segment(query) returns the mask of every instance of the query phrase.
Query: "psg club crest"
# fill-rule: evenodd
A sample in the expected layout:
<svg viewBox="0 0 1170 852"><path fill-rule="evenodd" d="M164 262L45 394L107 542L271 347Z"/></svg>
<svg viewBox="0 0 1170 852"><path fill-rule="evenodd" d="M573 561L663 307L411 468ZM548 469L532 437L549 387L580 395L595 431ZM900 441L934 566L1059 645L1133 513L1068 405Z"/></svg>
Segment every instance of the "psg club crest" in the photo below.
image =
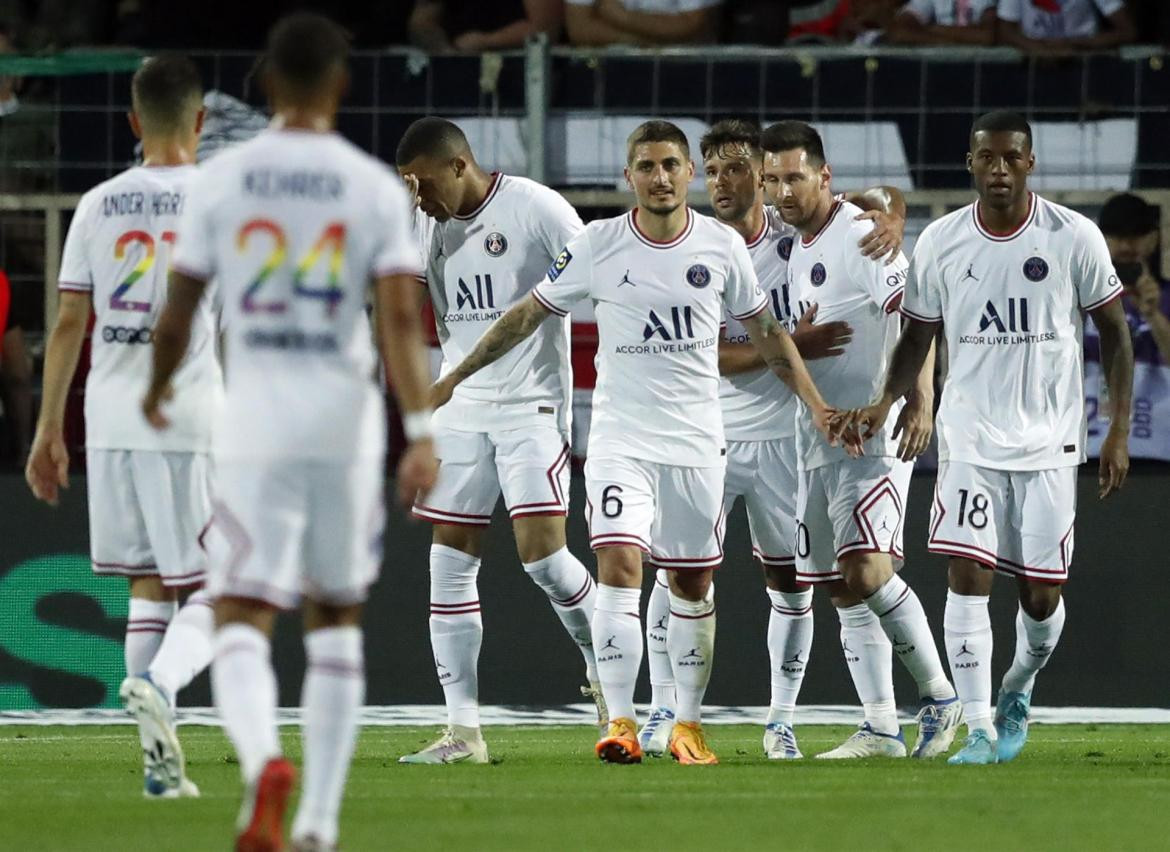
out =
<svg viewBox="0 0 1170 852"><path fill-rule="evenodd" d="M507 241L503 234L496 232L492 232L485 237L484 248L488 255L494 257L498 257L505 253L507 249Z"/></svg>
<svg viewBox="0 0 1170 852"><path fill-rule="evenodd" d="M686 271L686 280L692 286L700 289L708 286L711 280L711 274L708 268L702 264L694 264Z"/></svg>
<svg viewBox="0 0 1170 852"><path fill-rule="evenodd" d="M793 243L793 239L791 236L787 236L778 241L777 250L779 257L785 261L790 259Z"/></svg>
<svg viewBox="0 0 1170 852"><path fill-rule="evenodd" d="M1049 272L1049 267L1046 261L1042 257L1034 256L1029 258L1024 262L1023 269L1023 273L1028 280L1034 282L1039 282L1045 279Z"/></svg>
<svg viewBox="0 0 1170 852"><path fill-rule="evenodd" d="M827 277L827 272L825 266L818 261L812 268L810 272L810 281L814 287L819 287L824 283Z"/></svg>

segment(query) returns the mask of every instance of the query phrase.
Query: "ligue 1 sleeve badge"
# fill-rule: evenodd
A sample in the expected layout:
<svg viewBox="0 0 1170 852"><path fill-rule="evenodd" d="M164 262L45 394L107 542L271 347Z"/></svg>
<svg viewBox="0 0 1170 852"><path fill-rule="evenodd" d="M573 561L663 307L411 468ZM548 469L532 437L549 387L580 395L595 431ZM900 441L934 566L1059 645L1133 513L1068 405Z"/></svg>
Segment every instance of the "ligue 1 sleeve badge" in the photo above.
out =
<svg viewBox="0 0 1170 852"><path fill-rule="evenodd" d="M1028 280L1034 282L1039 282L1045 279L1049 272L1049 267L1046 261L1042 258L1038 256L1032 256L1025 261L1023 267L1023 273Z"/></svg>
<svg viewBox="0 0 1170 852"><path fill-rule="evenodd" d="M827 277L827 272L825 267L822 263L818 262L813 265L810 271L810 278L811 284L815 287L821 286L825 281Z"/></svg>
<svg viewBox="0 0 1170 852"><path fill-rule="evenodd" d="M489 256L498 257L505 253L507 249L507 241L503 234L496 232L492 232L487 235L485 239L484 246L485 250Z"/></svg>
<svg viewBox="0 0 1170 852"><path fill-rule="evenodd" d="M700 264L695 264L688 268L686 275L687 282L692 286L700 289L708 286L711 280L711 274L707 266Z"/></svg>

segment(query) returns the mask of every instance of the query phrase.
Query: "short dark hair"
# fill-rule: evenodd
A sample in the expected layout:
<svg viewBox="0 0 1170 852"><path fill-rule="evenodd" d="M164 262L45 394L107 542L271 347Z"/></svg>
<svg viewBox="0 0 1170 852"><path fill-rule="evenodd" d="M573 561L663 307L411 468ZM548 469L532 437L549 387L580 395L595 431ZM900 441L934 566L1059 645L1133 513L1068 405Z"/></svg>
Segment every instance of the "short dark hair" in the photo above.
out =
<svg viewBox="0 0 1170 852"><path fill-rule="evenodd" d="M334 68L345 66L349 55L350 35L342 27L323 15L309 12L297 12L279 19L269 31L264 61L267 69L280 80L303 92L312 92L323 85Z"/></svg>
<svg viewBox="0 0 1170 852"><path fill-rule="evenodd" d="M701 155L705 159L713 155L717 155L726 148L736 146L748 147L750 156L761 157L760 138L761 132L758 124L750 120L738 119L725 119L716 123L701 137L700 146Z"/></svg>
<svg viewBox="0 0 1170 852"><path fill-rule="evenodd" d="M974 150L974 138L977 132L1016 132L1021 133L1026 137L1029 150L1033 143L1032 129L1028 121L1018 113L1005 110L1001 110L983 114L974 121L971 128L969 139L970 147Z"/></svg>
<svg viewBox="0 0 1170 852"><path fill-rule="evenodd" d="M1158 210L1139 196L1131 193L1122 193L1110 197L1102 207L1098 219L1099 226L1103 234L1113 237L1128 238L1145 236L1158 229Z"/></svg>
<svg viewBox="0 0 1170 852"><path fill-rule="evenodd" d="M404 166L421 156L443 158L452 157L471 149L463 131L455 124L449 120L437 117L425 117L415 121L407 129L396 148L396 165Z"/></svg>
<svg viewBox="0 0 1170 852"><path fill-rule="evenodd" d="M147 130L165 131L178 129L198 111L202 103L203 87L199 70L188 57L175 53L162 53L146 59L133 76L131 86L133 107L140 121Z"/></svg>
<svg viewBox="0 0 1170 852"><path fill-rule="evenodd" d="M629 136L627 140L627 163L631 162L634 149L639 144L662 142L674 143L678 145L686 158L690 159L689 143L685 134L679 127L671 122L662 120L650 120L639 125Z"/></svg>
<svg viewBox="0 0 1170 852"><path fill-rule="evenodd" d="M803 149L810 164L819 167L826 163L823 141L819 133L808 123L796 120L784 120L771 125L762 131L760 138L760 145L764 152L776 153L798 149Z"/></svg>

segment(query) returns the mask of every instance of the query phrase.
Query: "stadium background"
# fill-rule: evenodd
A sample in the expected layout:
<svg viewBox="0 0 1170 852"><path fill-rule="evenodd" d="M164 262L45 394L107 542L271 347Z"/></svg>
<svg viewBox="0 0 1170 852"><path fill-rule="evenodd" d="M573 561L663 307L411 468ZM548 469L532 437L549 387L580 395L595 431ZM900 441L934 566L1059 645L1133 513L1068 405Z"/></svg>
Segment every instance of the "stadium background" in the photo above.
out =
<svg viewBox="0 0 1170 852"><path fill-rule="evenodd" d="M446 114L466 128L482 164L534 177L562 189L586 219L614 213L629 201L620 187L621 139L644 116L678 119L696 143L703 126L728 115L807 118L825 130L838 187L888 183L903 189L909 203L908 248L929 219L970 199L963 158L971 118L991 108L1021 109L1037 124L1038 189L1093 216L1111 192L1134 187L1161 209L1162 261L1170 248L1170 78L1160 48L1131 47L1117 53L1050 61L1022 58L1012 50L786 48L721 47L594 51L554 47L539 39L524 50L477 56L429 56L401 48L355 55L352 88L339 128L357 143L388 160L404 126L420 114ZM126 603L122 581L93 579L88 569L79 378L71 422L75 483L57 512L34 503L18 473L0 474L0 711L115 705ZM22 109L0 119L0 260L24 309L34 352L55 309L55 273L61 242L78 194L133 161L133 141L123 117L137 54L81 52L42 58L0 57L0 75L23 76ZM1092 466L1083 471L1076 562L1067 602L1078 621L1044 675L1039 703L1143 707L1163 704L1170 671L1159 605L1167 566L1161 539L1168 496L1163 462L1139 462L1126 491L1106 505L1096 506ZM485 704L558 704L576 699L577 660L553 619L520 568L508 529L494 525L480 581L486 629L481 669ZM425 624L429 528L394 518L385 570L369 610L367 642L371 704L432 703L438 700ZM757 569L751 565L743 513L738 509L727 532L727 561L719 579L719 651L708 700L717 705L758 705L766 701L765 602ZM256 125L259 96L250 80L255 53L221 52L199 54L217 120L204 143L209 150ZM943 562L922 550L933 473L927 467L916 474L906 535L908 575L937 624L945 593ZM805 685L802 702L852 703L849 682L836 654L836 620L820 600L814 656L828 660ZM296 703L303 653L295 623L284 621L275 646L285 705ZM570 524L570 544L586 554L578 476ZM1006 629L1015 607L1008 594L992 604L996 624ZM209 704L205 679L199 679L183 703ZM998 643L996 669L1007 663L1011 643ZM521 635L507 628L523 617L532 627ZM701 184L695 183L693 203L707 207ZM588 345L588 325L579 328L579 342Z"/></svg>

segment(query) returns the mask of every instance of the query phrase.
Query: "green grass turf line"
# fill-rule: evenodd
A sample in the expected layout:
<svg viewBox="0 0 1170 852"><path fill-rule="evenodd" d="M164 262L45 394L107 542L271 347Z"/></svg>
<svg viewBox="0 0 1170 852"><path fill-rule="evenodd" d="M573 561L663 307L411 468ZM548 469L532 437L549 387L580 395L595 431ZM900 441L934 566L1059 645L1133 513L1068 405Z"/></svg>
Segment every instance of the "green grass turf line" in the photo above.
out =
<svg viewBox="0 0 1170 852"><path fill-rule="evenodd" d="M947 767L943 761L769 762L762 758L759 726L712 727L709 740L723 763L717 767L679 767L668 759L627 767L600 765L592 754L592 730L586 727L502 727L485 729L493 766L398 766L396 756L429 742L435 731L416 728L368 728L362 733L342 815L342 848L355 852L390 849L645 850L779 849L784 850L1129 850L1170 848L1170 725L1033 726L1030 745L1015 763L990 767ZM157 802L142 800L137 737L131 727L0 727L0 850L227 850L241 790L232 750L219 728L182 727L190 774L204 791L201 799ZM851 732L845 727L798 728L802 750L810 755L834 746ZM281 733L289 757L300 761L300 739L294 729Z"/></svg>

